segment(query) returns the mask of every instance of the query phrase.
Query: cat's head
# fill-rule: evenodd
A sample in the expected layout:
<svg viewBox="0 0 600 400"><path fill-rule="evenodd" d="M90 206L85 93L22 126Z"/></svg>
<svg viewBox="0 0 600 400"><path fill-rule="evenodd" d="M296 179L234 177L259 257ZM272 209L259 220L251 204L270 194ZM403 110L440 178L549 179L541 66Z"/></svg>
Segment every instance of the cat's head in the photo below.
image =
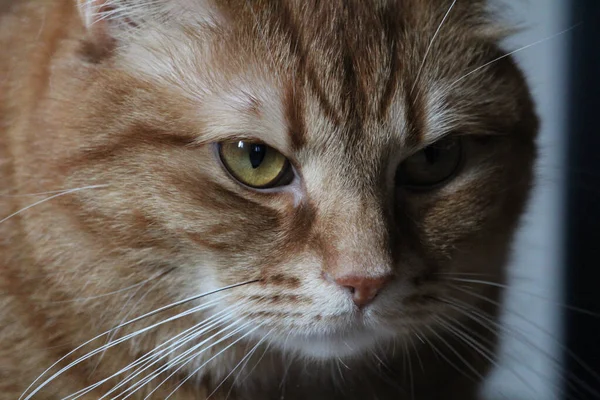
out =
<svg viewBox="0 0 600 400"><path fill-rule="evenodd" d="M248 322L257 338L267 333L275 346L318 358L352 356L459 314L457 307L481 301L454 288L447 278L453 274L484 274L501 278L513 230L524 205L531 180L537 122L524 79L514 63L498 45L498 30L490 28L482 2L438 0L356 1L97 1L82 1L83 26L55 64L37 151L46 168L47 179L64 187L107 185L96 189L77 192L53 204L65 210L67 231L46 251L71 270L69 285L93 292L119 288L170 271L153 283L152 293L144 299L150 309L209 290L250 281L257 281L214 296L225 296L208 314L227 309L232 320ZM64 255L75 252L74 243L85 243L85 251L73 261ZM51 214L43 230L46 239L52 235ZM78 268L84 268L87 276L78 276Z"/></svg>

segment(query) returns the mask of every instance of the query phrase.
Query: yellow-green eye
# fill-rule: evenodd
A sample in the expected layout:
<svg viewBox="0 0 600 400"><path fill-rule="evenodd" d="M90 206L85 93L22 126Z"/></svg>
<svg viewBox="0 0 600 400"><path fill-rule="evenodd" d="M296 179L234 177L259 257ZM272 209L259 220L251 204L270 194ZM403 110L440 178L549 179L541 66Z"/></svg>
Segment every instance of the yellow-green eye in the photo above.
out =
<svg viewBox="0 0 600 400"><path fill-rule="evenodd" d="M224 142L219 144L219 155L225 167L233 177L242 183L250 187L263 189L286 185L290 183L293 178L293 172L290 164L286 157L274 149L264 144L260 143L240 140L241 141Z"/></svg>
<svg viewBox="0 0 600 400"><path fill-rule="evenodd" d="M409 187L420 189L425 189L433 187L443 183L455 175L462 161L462 144L460 138L456 137L446 137L418 152L408 158L401 163L396 174L396 183L398 186Z"/></svg>

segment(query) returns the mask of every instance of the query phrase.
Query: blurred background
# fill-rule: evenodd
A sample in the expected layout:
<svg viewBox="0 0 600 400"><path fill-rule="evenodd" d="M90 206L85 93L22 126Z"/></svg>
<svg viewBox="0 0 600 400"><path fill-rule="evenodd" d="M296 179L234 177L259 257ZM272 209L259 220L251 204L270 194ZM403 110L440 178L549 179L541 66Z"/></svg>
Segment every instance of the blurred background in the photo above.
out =
<svg viewBox="0 0 600 400"><path fill-rule="evenodd" d="M506 329L502 342L501 361L490 378L484 394L484 399L539 400L570 399L600 399L600 359L600 318L592 312L600 313L600 252L595 233L600 225L600 134L596 132L598 124L592 117L600 118L600 27L600 0L504 0L499 11L511 22L524 29L506 42L507 51L512 51L528 77L542 122L539 140L540 157L537 169L537 182L530 205L515 243L515 250L511 265L503 318Z"/></svg>

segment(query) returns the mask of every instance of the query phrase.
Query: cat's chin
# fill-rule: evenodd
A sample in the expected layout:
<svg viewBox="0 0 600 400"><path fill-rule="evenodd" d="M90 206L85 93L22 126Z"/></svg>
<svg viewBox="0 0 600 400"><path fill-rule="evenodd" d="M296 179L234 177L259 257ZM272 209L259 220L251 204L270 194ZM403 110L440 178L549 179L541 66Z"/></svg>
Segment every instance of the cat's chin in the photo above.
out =
<svg viewBox="0 0 600 400"><path fill-rule="evenodd" d="M322 335L318 334L302 335L291 335L287 337L282 345L284 351L290 352L309 358L316 360L326 360L344 358L353 358L362 356L366 352L371 352L383 345L392 341L394 337L369 329L355 331L351 333Z"/></svg>

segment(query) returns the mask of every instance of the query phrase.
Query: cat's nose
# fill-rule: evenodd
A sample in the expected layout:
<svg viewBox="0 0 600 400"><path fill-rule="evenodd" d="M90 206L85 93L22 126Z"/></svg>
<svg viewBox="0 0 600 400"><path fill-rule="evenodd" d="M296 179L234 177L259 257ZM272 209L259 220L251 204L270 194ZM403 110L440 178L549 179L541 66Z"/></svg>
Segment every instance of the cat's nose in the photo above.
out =
<svg viewBox="0 0 600 400"><path fill-rule="evenodd" d="M391 275L387 275L373 278L373 277L350 275L352 276L343 276L334 278L333 281L339 285L349 290L352 296L354 303L360 308L364 307L372 301L380 291L391 279Z"/></svg>

